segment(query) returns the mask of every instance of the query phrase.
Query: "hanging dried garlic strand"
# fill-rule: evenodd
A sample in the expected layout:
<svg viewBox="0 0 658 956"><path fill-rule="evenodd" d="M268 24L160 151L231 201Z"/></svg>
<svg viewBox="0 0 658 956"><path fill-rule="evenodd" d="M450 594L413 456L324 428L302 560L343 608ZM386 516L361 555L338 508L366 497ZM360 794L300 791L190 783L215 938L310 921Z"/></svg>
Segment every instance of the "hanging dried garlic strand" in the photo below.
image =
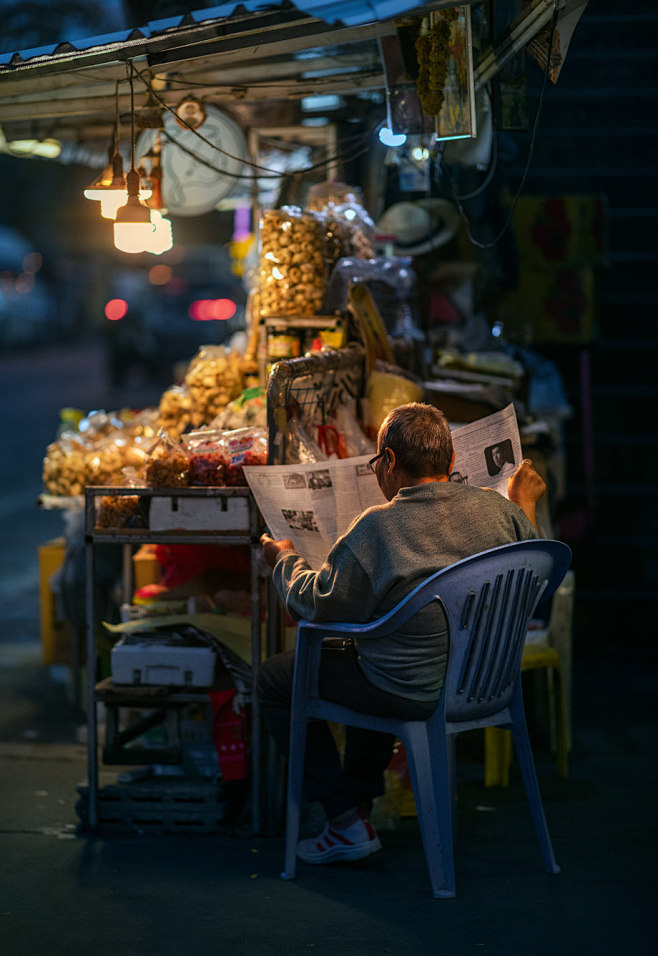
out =
<svg viewBox="0 0 658 956"><path fill-rule="evenodd" d="M449 48L453 23L458 17L457 8L437 13L435 22L420 33L415 44L419 69L417 83L417 91L423 112L429 116L438 116L443 105L445 83L450 55Z"/></svg>

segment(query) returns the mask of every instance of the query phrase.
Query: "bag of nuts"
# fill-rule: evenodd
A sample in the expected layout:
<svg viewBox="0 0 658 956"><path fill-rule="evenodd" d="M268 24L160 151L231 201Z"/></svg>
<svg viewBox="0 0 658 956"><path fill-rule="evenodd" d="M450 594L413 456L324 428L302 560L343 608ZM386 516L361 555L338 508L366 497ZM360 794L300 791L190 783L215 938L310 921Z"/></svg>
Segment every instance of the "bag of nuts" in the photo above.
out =
<svg viewBox="0 0 658 956"><path fill-rule="evenodd" d="M284 207L277 210L266 210L261 225L260 282L260 307L262 316L297 316L312 315L319 311L323 303L326 284L326 267L323 234L325 229L317 216L292 207Z"/></svg>
<svg viewBox="0 0 658 956"><path fill-rule="evenodd" d="M191 422L191 399L187 387L179 385L173 385L162 393L159 404L158 413L158 421L159 429L163 429L173 438L179 438Z"/></svg>
<svg viewBox="0 0 658 956"><path fill-rule="evenodd" d="M200 348L188 367L185 377L185 382L191 401L191 423L196 428L207 424L232 400L238 398L243 389L242 360L239 354L224 347L208 345Z"/></svg>

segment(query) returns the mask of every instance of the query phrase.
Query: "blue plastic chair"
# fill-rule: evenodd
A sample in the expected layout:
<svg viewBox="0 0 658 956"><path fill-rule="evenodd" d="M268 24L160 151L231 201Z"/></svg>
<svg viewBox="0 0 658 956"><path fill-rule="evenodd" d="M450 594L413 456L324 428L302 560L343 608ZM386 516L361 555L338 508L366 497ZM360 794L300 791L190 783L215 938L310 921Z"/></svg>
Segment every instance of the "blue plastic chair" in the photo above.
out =
<svg viewBox="0 0 658 956"><path fill-rule="evenodd" d="M572 558L567 545L553 540L533 540L509 544L477 554L432 574L386 615L368 624L316 624L305 621L299 623L293 691L288 771L284 879L295 878L305 752L307 720L317 718L351 726L394 734L404 745L407 758L433 896L446 899L455 896L453 849L454 793L454 734L488 726L510 727L546 871L559 873L546 823L524 713L520 665L528 625L538 600L549 597L562 581ZM374 639L399 629L411 616L436 599L442 604L449 626L449 653L444 686L434 715L425 721L407 721L369 716L318 697L318 675L323 638L355 636L359 640Z"/></svg>

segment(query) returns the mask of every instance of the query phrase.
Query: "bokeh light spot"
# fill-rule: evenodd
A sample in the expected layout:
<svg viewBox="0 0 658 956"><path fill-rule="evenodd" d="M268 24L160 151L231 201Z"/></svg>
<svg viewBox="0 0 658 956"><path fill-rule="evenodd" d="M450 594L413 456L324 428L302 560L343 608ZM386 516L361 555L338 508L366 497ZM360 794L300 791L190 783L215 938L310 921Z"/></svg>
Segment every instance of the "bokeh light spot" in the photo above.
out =
<svg viewBox="0 0 658 956"><path fill-rule="evenodd" d="M128 303L123 299L116 298L118 299L111 299L106 303L104 311L106 318L111 321L119 321L125 316L128 310Z"/></svg>
<svg viewBox="0 0 658 956"><path fill-rule="evenodd" d="M31 252L26 255L23 260L23 268L25 273L35 274L40 270L43 264L43 259L40 253L36 252Z"/></svg>
<svg viewBox="0 0 658 956"><path fill-rule="evenodd" d="M166 285L171 280L172 274L172 269L167 265L159 264L154 266L150 269L148 274L149 282L154 285Z"/></svg>
<svg viewBox="0 0 658 956"><path fill-rule="evenodd" d="M237 308L236 304L233 300L225 298L213 299L196 300L189 305L188 313L193 320L198 321L226 321L234 316Z"/></svg>

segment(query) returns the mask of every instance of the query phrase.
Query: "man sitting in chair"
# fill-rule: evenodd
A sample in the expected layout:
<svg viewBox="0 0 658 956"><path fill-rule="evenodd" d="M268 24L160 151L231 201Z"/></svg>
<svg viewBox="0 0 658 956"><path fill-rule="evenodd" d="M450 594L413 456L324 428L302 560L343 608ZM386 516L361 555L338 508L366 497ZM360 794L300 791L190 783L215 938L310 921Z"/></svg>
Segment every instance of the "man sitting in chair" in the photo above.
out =
<svg viewBox="0 0 658 956"><path fill-rule="evenodd" d="M448 481L455 458L449 426L442 412L427 404L411 403L392 410L379 429L376 455L370 463L387 502L364 511L335 543L319 571L313 571L288 540L274 540L265 533L261 538L264 559L273 570L274 586L291 616L316 622L337 621L360 623L376 619L391 609L428 575L480 551L539 536L535 507L546 486L527 458L509 480L509 501L495 491ZM448 636L443 611L433 603L405 624L405 630L384 637L323 647L319 683L321 697L366 713L408 720L428 719L436 709L447 662ZM308 725L304 786L308 800L321 802L329 822L319 836L298 841L297 856L309 864L362 859L382 847L368 816L375 797L383 793L383 773L391 759L394 739L389 735L347 727L343 764L327 723L315 720ZM266 658L259 671L256 691L268 730L284 753L288 750L294 651Z"/></svg>

